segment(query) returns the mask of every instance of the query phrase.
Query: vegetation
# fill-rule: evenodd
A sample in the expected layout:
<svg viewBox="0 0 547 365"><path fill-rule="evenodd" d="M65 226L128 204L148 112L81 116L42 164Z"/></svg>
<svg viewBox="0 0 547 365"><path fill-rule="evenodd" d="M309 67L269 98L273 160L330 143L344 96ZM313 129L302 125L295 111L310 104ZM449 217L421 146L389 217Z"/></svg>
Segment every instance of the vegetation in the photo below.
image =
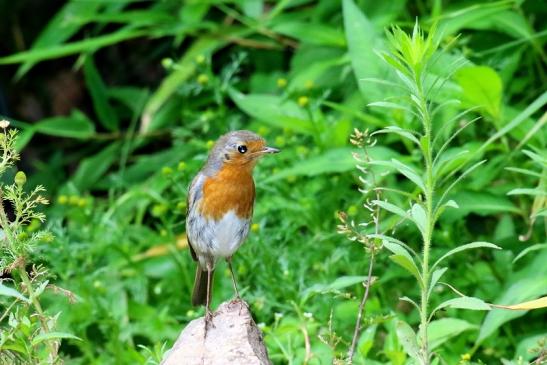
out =
<svg viewBox="0 0 547 365"><path fill-rule="evenodd" d="M440 1L189 1L77 0L45 4L24 0L0 7L7 16L0 28L6 40L0 47L1 180L0 223L0 364L157 364L185 324L204 313L189 304L194 268L184 233L187 185L204 162L215 138L231 129L251 129L283 152L260 163L256 170L257 202L250 236L233 260L242 295L249 303L275 364L547 364L545 313L547 289L547 171L546 10L541 1L444 2ZM219 262L212 306L232 297L228 268ZM22 22L32 6L40 21Z"/></svg>

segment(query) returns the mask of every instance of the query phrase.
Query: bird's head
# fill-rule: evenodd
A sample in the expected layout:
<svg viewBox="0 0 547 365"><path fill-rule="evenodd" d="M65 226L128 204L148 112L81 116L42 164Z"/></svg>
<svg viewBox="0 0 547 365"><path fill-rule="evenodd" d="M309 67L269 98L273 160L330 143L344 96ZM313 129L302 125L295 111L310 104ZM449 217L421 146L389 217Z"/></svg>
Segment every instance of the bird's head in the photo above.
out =
<svg viewBox="0 0 547 365"><path fill-rule="evenodd" d="M240 166L243 168L252 168L261 157L268 154L278 153L280 150L275 148L266 146L265 140L257 134L250 131L242 130L230 132L220 137L213 147L209 155L208 164L216 165L219 167L225 164Z"/></svg>

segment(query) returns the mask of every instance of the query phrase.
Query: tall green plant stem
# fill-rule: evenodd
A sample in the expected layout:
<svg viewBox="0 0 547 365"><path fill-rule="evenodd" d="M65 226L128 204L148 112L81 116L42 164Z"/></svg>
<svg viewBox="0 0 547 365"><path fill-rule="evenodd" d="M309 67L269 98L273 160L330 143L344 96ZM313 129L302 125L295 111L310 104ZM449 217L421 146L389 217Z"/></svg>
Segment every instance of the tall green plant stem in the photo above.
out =
<svg viewBox="0 0 547 365"><path fill-rule="evenodd" d="M435 222L435 215L433 209L433 197L435 189L435 180L433 174L432 133L432 123L426 98L423 92L423 85L419 76L414 73L414 80L416 84L418 92L419 104L420 113L423 119L424 134L421 149L423 154L425 165L425 183L424 200L427 224L423 233L422 281L421 290L420 332L422 356L425 365L429 365L430 359L427 334L428 322L428 296L430 279L429 264L429 257L432 240L432 234Z"/></svg>

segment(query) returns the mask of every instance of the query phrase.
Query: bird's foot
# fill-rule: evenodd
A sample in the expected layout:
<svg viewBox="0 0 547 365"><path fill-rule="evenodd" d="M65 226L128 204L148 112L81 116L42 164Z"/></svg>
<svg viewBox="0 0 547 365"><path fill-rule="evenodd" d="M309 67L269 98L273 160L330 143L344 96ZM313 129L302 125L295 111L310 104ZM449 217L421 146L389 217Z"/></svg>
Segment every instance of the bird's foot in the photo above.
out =
<svg viewBox="0 0 547 365"><path fill-rule="evenodd" d="M204 321L205 326L204 337L206 337L208 329L213 328L215 328L215 326L213 322L214 316L213 312L209 310L206 310Z"/></svg>

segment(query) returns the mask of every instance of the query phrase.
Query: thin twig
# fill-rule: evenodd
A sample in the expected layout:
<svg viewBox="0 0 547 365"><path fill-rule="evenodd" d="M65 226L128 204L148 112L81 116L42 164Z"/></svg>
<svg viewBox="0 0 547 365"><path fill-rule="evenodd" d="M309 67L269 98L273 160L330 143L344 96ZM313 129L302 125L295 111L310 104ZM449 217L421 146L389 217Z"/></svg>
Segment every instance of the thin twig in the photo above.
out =
<svg viewBox="0 0 547 365"><path fill-rule="evenodd" d="M361 320L365 313L366 304L372 283L372 274L374 263L376 246L374 244L369 242L369 245L371 252L367 277L365 285L365 291L361 300L356 321L351 345L348 351L348 361L351 365L353 358L361 330ZM375 235L379 235L380 219L380 206L376 205L373 215L373 219L375 224ZM365 156L365 161L368 163L372 162L365 146L364 150ZM370 171L371 180L374 187L377 186L376 179L374 173ZM374 189L376 200L381 200L381 193L379 189Z"/></svg>

